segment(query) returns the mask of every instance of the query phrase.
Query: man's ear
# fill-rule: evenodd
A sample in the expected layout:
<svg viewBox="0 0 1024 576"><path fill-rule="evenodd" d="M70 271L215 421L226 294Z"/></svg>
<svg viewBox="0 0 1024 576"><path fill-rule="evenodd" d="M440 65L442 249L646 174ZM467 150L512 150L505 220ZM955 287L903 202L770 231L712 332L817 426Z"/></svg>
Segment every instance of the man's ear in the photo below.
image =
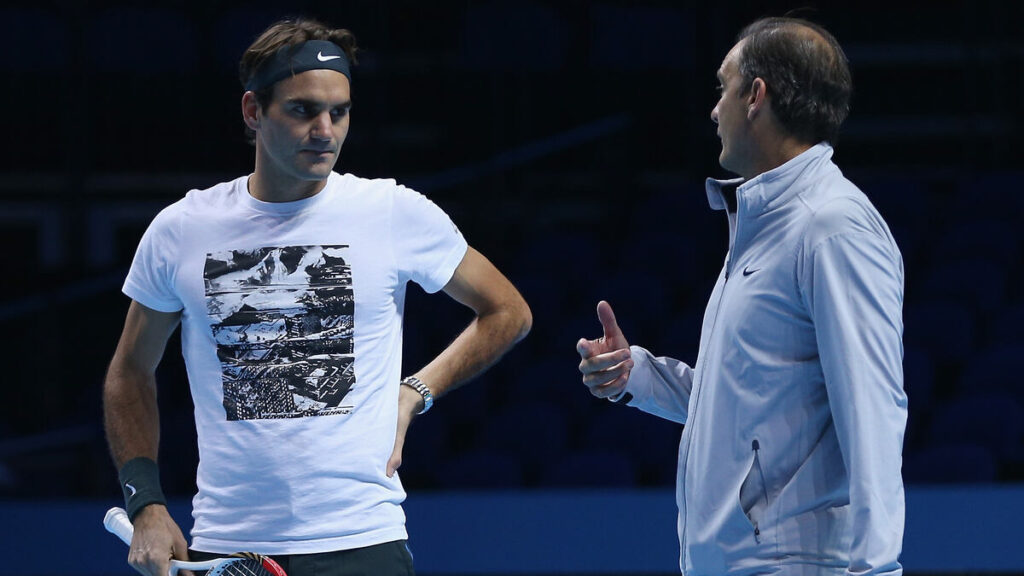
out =
<svg viewBox="0 0 1024 576"><path fill-rule="evenodd" d="M242 95L241 105L243 120L250 129L257 131L260 125L260 115L261 107L256 98L255 93L251 91L247 91Z"/></svg>
<svg viewBox="0 0 1024 576"><path fill-rule="evenodd" d="M748 92L747 99L747 116L748 120L753 120L763 108L767 106L767 86L763 79L759 77L754 79Z"/></svg>

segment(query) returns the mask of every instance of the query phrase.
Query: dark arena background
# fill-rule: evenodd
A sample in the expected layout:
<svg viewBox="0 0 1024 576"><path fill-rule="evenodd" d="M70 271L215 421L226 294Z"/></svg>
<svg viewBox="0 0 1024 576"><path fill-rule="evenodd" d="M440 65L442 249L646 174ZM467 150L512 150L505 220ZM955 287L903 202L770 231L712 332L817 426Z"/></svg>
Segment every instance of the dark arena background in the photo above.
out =
<svg viewBox="0 0 1024 576"><path fill-rule="evenodd" d="M103 511L122 502L102 431L100 390L129 301L119 290L140 235L157 211L186 193L251 172L253 154L242 129L237 64L242 51L261 29L284 15L309 15L354 32L364 50L354 74L352 124L337 170L367 177L389 177L426 194L450 214L472 244L504 270L534 309L534 331L494 369L438 402L434 411L412 424L402 469L413 552L420 574L678 574L673 487L679 426L592 398L580 382L575 341L601 335L594 309L599 298L611 301L630 342L691 362L696 358L702 311L727 249L726 220L708 207L702 180L727 175L716 163L720 145L708 115L716 99L715 71L741 27L756 17L796 12L832 30L850 57L855 87L852 109L836 147L836 164L872 198L894 232L905 259L905 379L911 412L903 455L908 511L903 561L908 574L1024 573L1020 520L1024 515L1024 294L1024 162L1024 1L908 2L642 1L610 0L437 2L315 1L13 2L0 7L3 151L0 157L0 241L4 255L0 299L3 363L0 410L0 576L131 575L123 545L101 529ZM186 531L196 462L191 402L175 335L159 371L164 486ZM412 288L407 305L404 373L411 373L443 348L470 318L459 305Z"/></svg>

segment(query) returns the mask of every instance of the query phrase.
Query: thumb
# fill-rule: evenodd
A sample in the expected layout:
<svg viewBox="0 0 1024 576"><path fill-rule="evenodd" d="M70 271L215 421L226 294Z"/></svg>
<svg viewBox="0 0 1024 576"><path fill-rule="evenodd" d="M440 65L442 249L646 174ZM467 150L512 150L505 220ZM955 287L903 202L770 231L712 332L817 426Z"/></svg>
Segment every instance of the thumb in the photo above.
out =
<svg viewBox="0 0 1024 576"><path fill-rule="evenodd" d="M386 476L391 479L401 465L401 455L400 451L396 451L389 459L386 468Z"/></svg>
<svg viewBox="0 0 1024 576"><path fill-rule="evenodd" d="M396 440L393 451L386 464L386 476L389 478L393 477L395 473L400 467L402 463L402 458L404 446L404 438L399 436Z"/></svg>
<svg viewBox="0 0 1024 576"><path fill-rule="evenodd" d="M604 331L604 337L606 341L611 341L617 339L623 338L622 332L617 323L615 315L610 305L607 301L602 300L598 303L597 310L597 314Z"/></svg>

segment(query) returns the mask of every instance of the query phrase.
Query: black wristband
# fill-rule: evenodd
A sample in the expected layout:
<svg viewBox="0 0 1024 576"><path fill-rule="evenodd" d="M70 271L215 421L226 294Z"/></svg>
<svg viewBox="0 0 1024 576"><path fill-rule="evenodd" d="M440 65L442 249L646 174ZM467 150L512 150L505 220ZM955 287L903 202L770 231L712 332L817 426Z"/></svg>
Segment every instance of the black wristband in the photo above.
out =
<svg viewBox="0 0 1024 576"><path fill-rule="evenodd" d="M158 465L154 460L144 457L139 457L128 461L121 468L119 472L119 479L125 500L125 507L129 520L133 520L142 508L150 504L166 504L166 500L160 485Z"/></svg>

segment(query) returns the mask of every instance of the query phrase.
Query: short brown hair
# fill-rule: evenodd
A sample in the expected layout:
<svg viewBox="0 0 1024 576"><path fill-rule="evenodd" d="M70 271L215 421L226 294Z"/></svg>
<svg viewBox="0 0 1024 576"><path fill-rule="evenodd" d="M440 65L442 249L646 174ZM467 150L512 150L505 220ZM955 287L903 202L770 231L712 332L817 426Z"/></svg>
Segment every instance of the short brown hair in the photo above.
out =
<svg viewBox="0 0 1024 576"><path fill-rule="evenodd" d="M279 20L262 32L243 54L239 67L239 76L243 89L266 61L276 53L279 48L288 45L297 45L312 40L326 40L338 45L345 53L351 66L358 65L356 54L359 50L353 33L346 29L334 29L315 19L298 17ZM272 101L274 84L254 91L255 97L260 106L265 108ZM247 127L246 134L251 144L254 140L255 133Z"/></svg>
<svg viewBox="0 0 1024 576"><path fill-rule="evenodd" d="M746 41L739 54L738 65L745 86L749 87L755 78L763 78L771 99L771 109L785 129L805 142L816 143L820 141L834 142L840 126L848 114L852 88L852 80L846 56L836 39L820 25L798 18L773 17L757 20L748 26L739 34L737 41Z"/></svg>

